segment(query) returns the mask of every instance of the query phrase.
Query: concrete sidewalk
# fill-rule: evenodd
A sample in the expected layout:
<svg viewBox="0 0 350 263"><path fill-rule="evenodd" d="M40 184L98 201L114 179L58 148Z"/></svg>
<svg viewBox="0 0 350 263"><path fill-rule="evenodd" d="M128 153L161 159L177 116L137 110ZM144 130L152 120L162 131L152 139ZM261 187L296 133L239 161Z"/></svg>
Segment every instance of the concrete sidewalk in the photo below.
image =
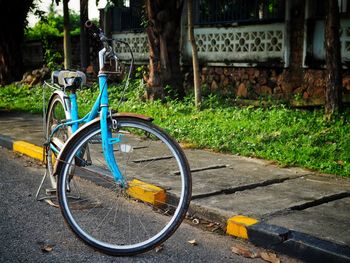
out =
<svg viewBox="0 0 350 263"><path fill-rule="evenodd" d="M350 180L332 175L322 175L299 168L280 168L266 161L210 152L211 151L185 149L185 152L189 160L192 171L193 185L193 198L190 212L192 216L218 222L226 228L228 233L236 237L247 238L254 244L293 256L309 262L350 262ZM42 119L40 115L6 112L0 112L0 145L12 149L15 141L25 141L39 146L43 145Z"/></svg>

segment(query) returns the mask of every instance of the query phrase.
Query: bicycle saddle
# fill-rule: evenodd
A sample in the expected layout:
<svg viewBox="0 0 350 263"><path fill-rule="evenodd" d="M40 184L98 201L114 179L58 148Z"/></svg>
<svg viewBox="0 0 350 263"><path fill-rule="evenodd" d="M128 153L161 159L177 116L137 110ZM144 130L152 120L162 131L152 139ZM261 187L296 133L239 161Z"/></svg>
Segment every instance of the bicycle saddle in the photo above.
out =
<svg viewBox="0 0 350 263"><path fill-rule="evenodd" d="M75 88L76 89L86 84L86 76L83 72L79 71L63 70L59 71L53 71L52 74L51 79L52 77L52 82L57 84L67 89L71 89Z"/></svg>

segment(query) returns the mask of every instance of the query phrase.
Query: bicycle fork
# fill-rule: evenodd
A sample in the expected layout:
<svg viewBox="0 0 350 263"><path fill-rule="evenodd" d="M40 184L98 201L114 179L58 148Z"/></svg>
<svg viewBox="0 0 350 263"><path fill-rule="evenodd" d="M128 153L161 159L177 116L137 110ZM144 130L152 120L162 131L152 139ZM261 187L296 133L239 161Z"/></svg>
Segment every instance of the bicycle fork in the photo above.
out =
<svg viewBox="0 0 350 263"><path fill-rule="evenodd" d="M109 108L108 104L107 81L107 74L99 74L99 84L101 96L100 101L100 122L102 142L103 154L108 166L114 177L115 181L123 187L127 186L125 179L121 173L114 156L113 144L120 143L120 138L112 138L111 128L108 127L108 122Z"/></svg>

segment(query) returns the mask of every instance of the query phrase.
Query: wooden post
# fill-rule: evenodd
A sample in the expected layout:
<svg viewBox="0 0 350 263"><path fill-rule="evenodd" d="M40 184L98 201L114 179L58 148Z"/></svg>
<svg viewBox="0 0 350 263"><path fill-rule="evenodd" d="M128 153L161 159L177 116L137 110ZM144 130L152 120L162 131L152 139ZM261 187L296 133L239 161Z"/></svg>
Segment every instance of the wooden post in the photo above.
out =
<svg viewBox="0 0 350 263"><path fill-rule="evenodd" d="M80 0L80 53L81 67L84 71L86 69L89 63L88 41L87 32L85 27L85 23L88 19L88 0Z"/></svg>
<svg viewBox="0 0 350 263"><path fill-rule="evenodd" d="M67 69L71 68L71 45L70 28L70 24L69 13L68 4L69 0L63 0L63 4L64 24L64 68Z"/></svg>
<svg viewBox="0 0 350 263"><path fill-rule="evenodd" d="M194 81L195 101L195 105L197 109L200 109L202 100L200 77L199 76L199 69L198 54L197 47L194 35L193 20L193 1L191 0L187 0L188 6L188 34L192 49L192 57L193 71Z"/></svg>

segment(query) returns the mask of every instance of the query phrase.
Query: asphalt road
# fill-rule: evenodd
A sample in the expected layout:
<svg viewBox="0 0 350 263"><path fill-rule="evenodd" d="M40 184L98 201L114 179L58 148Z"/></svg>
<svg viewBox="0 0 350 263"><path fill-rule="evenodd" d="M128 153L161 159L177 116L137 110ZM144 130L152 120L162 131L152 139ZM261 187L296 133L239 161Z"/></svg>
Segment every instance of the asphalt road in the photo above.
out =
<svg viewBox="0 0 350 263"><path fill-rule="evenodd" d="M231 252L231 248L239 244L248 245L233 238L208 231L193 226L184 222L174 235L164 245L163 249L159 251L154 250L144 254L131 257L113 257L105 255L92 249L84 244L73 235L65 224L59 210L43 202L36 201L34 195L45 169L31 159L17 155L0 147L0 262L111 262L243 262L265 262L260 259L248 259ZM283 262L297 262L294 260L280 255ZM197 245L189 244L189 240L195 240Z"/></svg>

